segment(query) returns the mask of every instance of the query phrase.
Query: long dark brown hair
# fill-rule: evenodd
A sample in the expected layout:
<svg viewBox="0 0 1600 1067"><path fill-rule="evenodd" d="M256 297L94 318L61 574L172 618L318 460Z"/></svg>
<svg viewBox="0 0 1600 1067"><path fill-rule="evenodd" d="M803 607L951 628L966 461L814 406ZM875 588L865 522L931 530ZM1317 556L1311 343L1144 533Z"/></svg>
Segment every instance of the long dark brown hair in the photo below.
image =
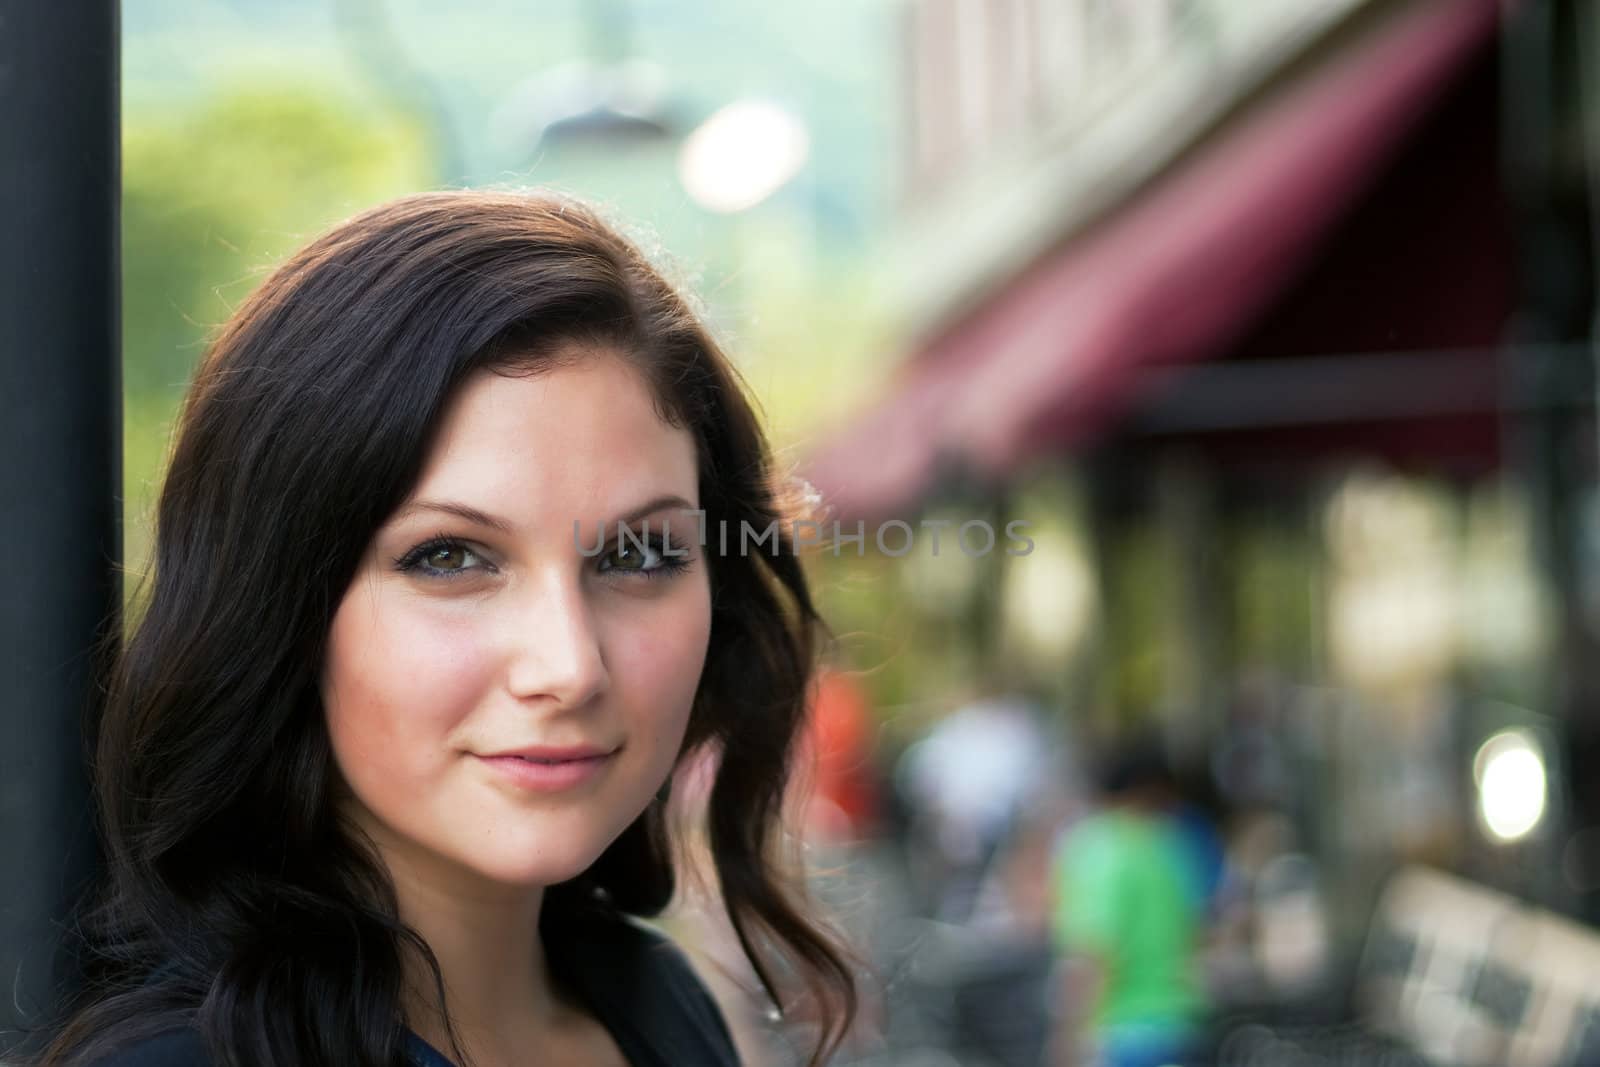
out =
<svg viewBox="0 0 1600 1067"><path fill-rule="evenodd" d="M139 618L117 659L97 728L95 779L108 865L107 888L82 925L91 983L43 1055L44 1065L84 1064L120 1042L182 1024L195 1026L228 1067L318 1064L389 1067L402 1063L402 960L409 945L427 962L443 1005L438 961L399 918L388 874L339 824L333 805L335 774L318 687L331 620L372 536L414 486L451 395L475 370L533 370L576 342L621 350L650 384L660 414L695 437L704 521L764 531L777 519L782 551L707 554L713 602L709 647L681 758L710 747L721 753L705 817L706 839L731 924L769 996L823 1021L811 1058L819 1064L836 1049L857 1009L849 951L808 914L803 893L778 856L781 804L803 717L819 622L788 530L778 474L740 379L687 302L633 244L578 201L544 194L453 192L409 196L363 213L323 235L279 267L234 314L205 354L186 397L156 516L154 560ZM546 892L545 916L602 900L622 914L659 916L677 886L672 834L661 797L580 877Z"/></svg>

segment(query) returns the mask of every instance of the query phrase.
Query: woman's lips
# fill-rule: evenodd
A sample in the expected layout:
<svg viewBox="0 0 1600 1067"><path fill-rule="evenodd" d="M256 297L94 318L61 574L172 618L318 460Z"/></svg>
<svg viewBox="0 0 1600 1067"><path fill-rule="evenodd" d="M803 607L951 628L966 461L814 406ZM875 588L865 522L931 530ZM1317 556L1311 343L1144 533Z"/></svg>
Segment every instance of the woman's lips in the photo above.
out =
<svg viewBox="0 0 1600 1067"><path fill-rule="evenodd" d="M615 757L615 753L571 759L534 759L515 755L475 756L478 760L486 765L500 777L518 787L534 791L556 791L573 788L595 779L609 766Z"/></svg>

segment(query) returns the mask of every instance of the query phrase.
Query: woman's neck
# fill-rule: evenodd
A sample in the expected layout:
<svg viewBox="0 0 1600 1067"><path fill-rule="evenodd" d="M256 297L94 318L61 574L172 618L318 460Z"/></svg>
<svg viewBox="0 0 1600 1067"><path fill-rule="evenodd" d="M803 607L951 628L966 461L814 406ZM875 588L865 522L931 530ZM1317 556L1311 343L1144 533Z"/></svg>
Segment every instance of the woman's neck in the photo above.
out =
<svg viewBox="0 0 1600 1067"><path fill-rule="evenodd" d="M445 1004L457 1036L479 1065L517 1061L515 1050L537 1045L571 1019L575 1008L554 982L539 932L543 888L507 886L490 882L434 857L424 857L372 833L394 886L401 920L421 937L435 955L445 987ZM402 1004L408 1026L428 1043L448 1054L450 1042L432 973L419 954L405 950Z"/></svg>
<svg viewBox="0 0 1600 1067"><path fill-rule="evenodd" d="M397 872L394 876L402 920L420 935L436 957L445 984L448 1009L458 1028L503 1033L554 1020L559 1008L538 930L542 890L532 890L513 898L491 892L464 892ZM415 1023L443 1032L431 972L420 958L408 958L406 972L408 1018L413 1018L412 1005L423 1010L415 1014ZM415 1025L423 1038L431 1036Z"/></svg>

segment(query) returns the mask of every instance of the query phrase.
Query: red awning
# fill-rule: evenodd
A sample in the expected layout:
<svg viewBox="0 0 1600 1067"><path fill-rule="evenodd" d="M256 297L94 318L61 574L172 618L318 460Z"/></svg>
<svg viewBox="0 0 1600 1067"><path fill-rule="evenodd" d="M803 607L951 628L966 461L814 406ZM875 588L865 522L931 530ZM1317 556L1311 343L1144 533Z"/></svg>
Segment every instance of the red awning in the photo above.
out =
<svg viewBox="0 0 1600 1067"><path fill-rule="evenodd" d="M901 367L885 396L812 456L803 471L842 518L884 517L913 505L946 463L986 478L997 478L1038 453L1079 443L1123 407L1140 367L1208 358L1224 350L1272 302L1317 249L1320 241L1449 86L1451 78L1494 32L1498 0L1424 0L1261 102L1120 211L1022 273L984 304L921 349Z"/></svg>

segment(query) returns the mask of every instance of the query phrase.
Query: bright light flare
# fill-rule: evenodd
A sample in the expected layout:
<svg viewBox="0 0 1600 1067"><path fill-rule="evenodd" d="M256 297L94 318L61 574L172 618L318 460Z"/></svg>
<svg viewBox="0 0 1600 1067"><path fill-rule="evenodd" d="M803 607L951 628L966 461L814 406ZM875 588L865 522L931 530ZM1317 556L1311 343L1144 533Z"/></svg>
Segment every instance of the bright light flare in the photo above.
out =
<svg viewBox="0 0 1600 1067"><path fill-rule="evenodd" d="M755 99L732 102L710 116L686 138L678 156L679 179L692 199L703 208L727 215L749 209L773 194L798 173L809 155L810 137L802 120L775 104Z"/></svg>
<svg viewBox="0 0 1600 1067"><path fill-rule="evenodd" d="M1547 779L1545 762L1538 743L1524 730L1507 730L1492 736L1480 748L1474 760L1474 773L1478 787L1478 813L1483 826L1494 839L1508 843L1522 839L1532 832L1542 820L1547 805Z"/></svg>

